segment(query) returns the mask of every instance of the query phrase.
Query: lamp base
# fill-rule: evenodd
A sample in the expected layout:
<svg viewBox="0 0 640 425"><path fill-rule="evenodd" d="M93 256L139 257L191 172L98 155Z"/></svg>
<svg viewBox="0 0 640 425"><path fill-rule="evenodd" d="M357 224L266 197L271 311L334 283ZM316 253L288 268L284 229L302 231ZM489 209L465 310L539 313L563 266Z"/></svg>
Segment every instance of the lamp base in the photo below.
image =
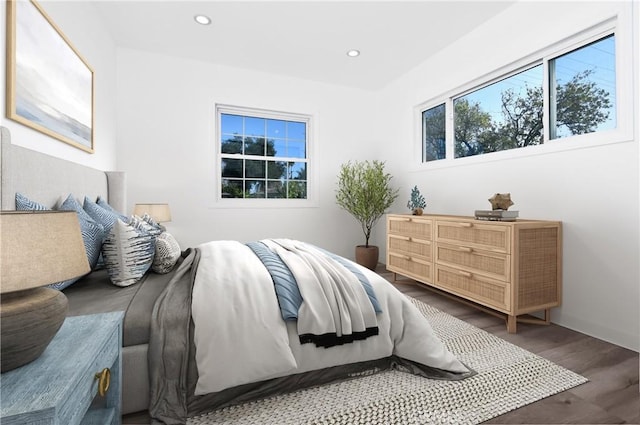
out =
<svg viewBox="0 0 640 425"><path fill-rule="evenodd" d="M60 328L65 319L68 309L68 302L66 297L62 292L49 288L42 287L11 293L3 294L0 300L0 366L2 373L6 372L24 365L36 359L41 355Z"/></svg>

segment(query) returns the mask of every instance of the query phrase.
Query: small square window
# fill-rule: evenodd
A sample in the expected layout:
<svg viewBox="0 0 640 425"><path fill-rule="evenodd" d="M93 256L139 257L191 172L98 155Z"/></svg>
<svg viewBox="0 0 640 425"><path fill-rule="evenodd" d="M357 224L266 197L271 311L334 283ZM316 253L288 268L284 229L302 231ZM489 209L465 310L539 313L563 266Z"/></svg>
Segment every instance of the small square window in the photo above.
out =
<svg viewBox="0 0 640 425"><path fill-rule="evenodd" d="M248 109L218 107L218 121L221 188L221 198L287 198L307 199L307 143L307 135L310 118L293 114L273 113Z"/></svg>

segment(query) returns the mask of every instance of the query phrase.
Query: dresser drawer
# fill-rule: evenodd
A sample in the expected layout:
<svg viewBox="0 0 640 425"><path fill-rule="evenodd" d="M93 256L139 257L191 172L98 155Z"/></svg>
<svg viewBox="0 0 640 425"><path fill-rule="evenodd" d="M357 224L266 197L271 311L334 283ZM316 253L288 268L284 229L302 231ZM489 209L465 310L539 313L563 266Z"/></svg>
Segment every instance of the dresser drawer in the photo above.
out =
<svg viewBox="0 0 640 425"><path fill-rule="evenodd" d="M437 242L443 242L451 244L483 249L494 252L510 253L510 227L497 224L481 224L473 220L463 221L443 221L437 220L435 226L435 238Z"/></svg>
<svg viewBox="0 0 640 425"><path fill-rule="evenodd" d="M486 276L507 282L510 280L510 255L506 254L480 250L466 246L460 246L445 244L438 244L435 251L435 258L437 263L447 265L456 268L460 268L470 272L480 273Z"/></svg>
<svg viewBox="0 0 640 425"><path fill-rule="evenodd" d="M103 369L107 368L111 370L114 366L114 364L118 358L120 349L119 344L119 330L116 330L102 348L86 372L87 376L94 378L96 374L102 372ZM92 396L97 395L98 385L98 379L93 379L91 389Z"/></svg>
<svg viewBox="0 0 640 425"><path fill-rule="evenodd" d="M486 277L478 274L455 269L440 265L435 265L435 285L450 292L484 305L490 306L502 312L509 313L511 308L510 303L510 287L507 283L492 279Z"/></svg>
<svg viewBox="0 0 640 425"><path fill-rule="evenodd" d="M104 369L107 368L115 374L114 365L118 358L120 350L119 345L119 337L120 329L116 328L107 339L97 352L87 352L92 358L92 360L77 366L77 375L75 378L76 384L73 391L74 396L67 399L62 409L67 409L81 416L85 414L85 409L89 407L97 394L99 381L95 376ZM111 384L107 393L117 391ZM87 406L83 409L78 410L78 406ZM110 378L115 382L115 375Z"/></svg>
<svg viewBox="0 0 640 425"><path fill-rule="evenodd" d="M388 247L389 251L394 253L412 257L418 257L427 261L432 261L432 245L431 241L407 236L389 235L388 240Z"/></svg>
<svg viewBox="0 0 640 425"><path fill-rule="evenodd" d="M431 282L433 270L433 263L419 258L400 254L389 251L388 254L388 260L387 269L415 279L419 281L427 282Z"/></svg>
<svg viewBox="0 0 640 425"><path fill-rule="evenodd" d="M432 231L433 221L427 218L423 218L419 216L390 216L388 219L388 235L394 235L409 236L413 238L428 240L432 240Z"/></svg>

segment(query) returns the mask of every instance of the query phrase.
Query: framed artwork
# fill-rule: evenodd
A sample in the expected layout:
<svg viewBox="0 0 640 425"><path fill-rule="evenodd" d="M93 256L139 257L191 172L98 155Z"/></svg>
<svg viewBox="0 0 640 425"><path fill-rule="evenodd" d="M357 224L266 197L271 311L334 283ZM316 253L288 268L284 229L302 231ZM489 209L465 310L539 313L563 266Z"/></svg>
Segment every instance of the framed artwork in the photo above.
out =
<svg viewBox="0 0 640 425"><path fill-rule="evenodd" d="M7 0L7 117L71 145L90 153L94 153L93 123L93 70L37 2L33 0Z"/></svg>

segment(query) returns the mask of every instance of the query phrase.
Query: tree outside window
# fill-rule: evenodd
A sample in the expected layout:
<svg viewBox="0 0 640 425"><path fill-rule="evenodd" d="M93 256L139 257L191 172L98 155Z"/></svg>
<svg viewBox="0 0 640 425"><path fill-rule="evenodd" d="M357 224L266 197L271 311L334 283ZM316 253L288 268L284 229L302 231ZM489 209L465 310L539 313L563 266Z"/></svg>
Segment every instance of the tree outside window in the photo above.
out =
<svg viewBox="0 0 640 425"><path fill-rule="evenodd" d="M455 158L471 156L536 145L545 144L544 127L549 125L549 140L608 130L616 127L615 36L610 35L557 57L548 60L549 86L546 91L543 86L543 64L537 65L461 96L452 98L454 117L453 145ZM445 158L444 148L445 130L445 103L422 112L423 162ZM549 124L544 123L544 96L549 96Z"/></svg>

